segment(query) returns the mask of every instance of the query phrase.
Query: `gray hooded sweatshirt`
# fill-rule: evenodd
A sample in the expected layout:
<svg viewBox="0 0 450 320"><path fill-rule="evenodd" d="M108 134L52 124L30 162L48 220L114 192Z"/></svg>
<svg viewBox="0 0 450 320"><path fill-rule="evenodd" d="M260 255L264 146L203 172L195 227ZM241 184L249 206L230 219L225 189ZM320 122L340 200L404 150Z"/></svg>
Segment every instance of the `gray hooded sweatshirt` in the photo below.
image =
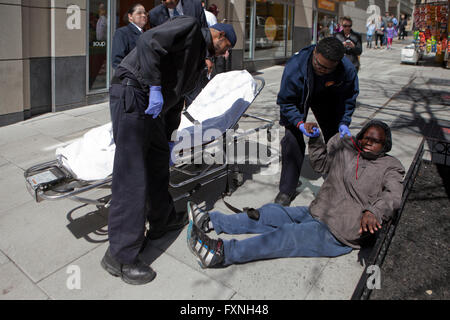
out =
<svg viewBox="0 0 450 320"><path fill-rule="evenodd" d="M309 206L311 215L316 219L325 223L336 238L343 243L353 248L359 249L361 236L359 232L362 215L367 210L375 215L379 223L392 217L394 211L400 208L403 188L402 182L405 171L399 160L386 154L391 149L392 143L390 128L381 121L373 120L363 127L356 137L348 137L340 138L339 133L332 137L326 146L321 136L309 140L308 148L311 165L316 172L329 174L328 175L315 199ZM369 127L375 123L386 131L386 139L384 148L379 155L362 153L358 141Z"/></svg>

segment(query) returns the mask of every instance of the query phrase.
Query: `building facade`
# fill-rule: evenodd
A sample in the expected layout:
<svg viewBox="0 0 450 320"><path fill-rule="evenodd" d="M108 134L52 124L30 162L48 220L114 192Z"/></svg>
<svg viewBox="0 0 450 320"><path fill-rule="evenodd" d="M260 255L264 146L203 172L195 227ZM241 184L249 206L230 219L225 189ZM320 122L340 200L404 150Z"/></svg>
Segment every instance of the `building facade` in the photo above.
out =
<svg viewBox="0 0 450 320"><path fill-rule="evenodd" d="M64 110L106 101L112 72L110 60L112 36L117 28L125 24L126 11L134 3L139 2L149 10L159 4L161 0L3 0L0 4L0 24L3 31L0 37L0 95L0 126L18 122L39 114ZM327 0L208 0L207 5L215 4L219 8L218 21L234 24L238 40L229 60L229 69L245 69L252 71L284 62L295 52L325 36L331 25L344 15L352 16L354 23L354 30L364 34L366 20L372 14L368 9L370 5L378 7L381 14L388 9L396 15L401 13L412 14L412 0L359 0L355 1Z"/></svg>

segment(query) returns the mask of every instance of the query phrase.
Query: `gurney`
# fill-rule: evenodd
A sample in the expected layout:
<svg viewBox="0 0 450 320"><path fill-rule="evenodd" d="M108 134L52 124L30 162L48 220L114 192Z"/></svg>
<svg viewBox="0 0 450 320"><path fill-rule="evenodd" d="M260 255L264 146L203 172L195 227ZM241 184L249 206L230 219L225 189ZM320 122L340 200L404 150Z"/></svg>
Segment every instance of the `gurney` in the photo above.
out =
<svg viewBox="0 0 450 320"><path fill-rule="evenodd" d="M243 181L242 165L233 160L237 144L245 143L248 136L262 131L267 139L267 145L270 145L273 121L245 113L265 86L264 79L251 76L246 70L226 72L215 76L202 91L188 109L183 112L179 128L172 137L176 142L171 155L174 164L170 168L170 185L169 190L174 200L177 211L186 210L185 202L204 189L218 181L222 181L222 196L231 194ZM32 166L24 172L27 189L36 201L69 199L86 204L91 204L100 207L109 207L115 146L112 133L111 122L102 126L90 130L81 138L64 147L56 149L56 159L51 161ZM265 123L254 129L236 131L240 118L250 118ZM109 196L98 198L85 197L88 192L99 189L107 190ZM274 159L278 160L276 153L268 146L268 157L260 166L268 166ZM227 153L230 149L232 154Z"/></svg>

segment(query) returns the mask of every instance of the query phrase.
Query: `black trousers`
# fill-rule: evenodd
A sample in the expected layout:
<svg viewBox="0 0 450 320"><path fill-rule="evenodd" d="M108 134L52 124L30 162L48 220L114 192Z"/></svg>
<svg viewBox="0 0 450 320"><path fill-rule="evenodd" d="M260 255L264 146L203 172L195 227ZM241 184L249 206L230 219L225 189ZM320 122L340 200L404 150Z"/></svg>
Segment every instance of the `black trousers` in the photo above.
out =
<svg viewBox="0 0 450 320"><path fill-rule="evenodd" d="M131 264L135 261L144 241L145 223L147 219L151 225L163 228L175 213L173 201L168 189L169 179L169 151L165 125L161 116L154 119L144 113L148 103L148 94L134 87L120 84L113 84L110 89L110 99L114 139L116 146L113 171L112 190L112 199L109 211L108 229L111 254L120 262L124 264Z"/></svg>
<svg viewBox="0 0 450 320"><path fill-rule="evenodd" d="M285 126L285 135L281 141L281 149L282 165L279 188L279 191L291 196L295 193L299 180L304 159L306 146L304 140L303 133L296 126ZM318 122L320 129L326 143L327 141L337 133L341 117L336 117L333 113L328 110L319 108L313 108L314 115Z"/></svg>

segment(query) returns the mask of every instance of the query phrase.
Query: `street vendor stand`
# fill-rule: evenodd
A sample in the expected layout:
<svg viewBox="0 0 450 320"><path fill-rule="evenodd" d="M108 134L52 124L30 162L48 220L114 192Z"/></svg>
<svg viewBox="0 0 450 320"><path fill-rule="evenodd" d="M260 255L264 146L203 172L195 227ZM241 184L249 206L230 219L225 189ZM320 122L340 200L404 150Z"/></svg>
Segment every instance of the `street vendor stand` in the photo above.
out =
<svg viewBox="0 0 450 320"><path fill-rule="evenodd" d="M447 67L447 62L449 58L449 48L450 44L449 29L449 5L447 0L435 1L423 1L415 6L413 17L414 17L414 48L418 55L435 56L438 63L444 63Z"/></svg>

